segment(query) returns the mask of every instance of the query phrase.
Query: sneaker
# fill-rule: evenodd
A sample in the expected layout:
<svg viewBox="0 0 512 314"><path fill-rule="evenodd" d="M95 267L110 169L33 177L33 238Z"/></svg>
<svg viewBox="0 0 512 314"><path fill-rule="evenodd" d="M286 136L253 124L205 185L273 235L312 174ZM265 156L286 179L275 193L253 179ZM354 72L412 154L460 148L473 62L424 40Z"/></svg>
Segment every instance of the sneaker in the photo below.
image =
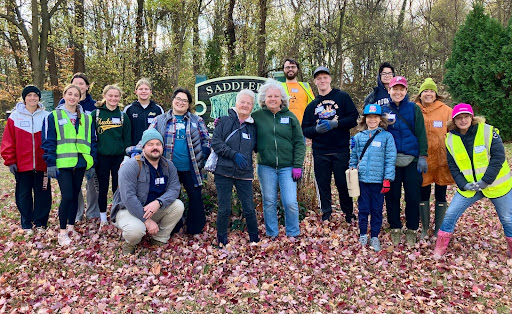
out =
<svg viewBox="0 0 512 314"><path fill-rule="evenodd" d="M322 221L330 221L331 215L332 212L330 211L328 212L326 212L322 214Z"/></svg>
<svg viewBox="0 0 512 314"><path fill-rule="evenodd" d="M135 253L135 249L136 245L131 244L127 242L124 242L122 246L122 251L123 255L130 255Z"/></svg>
<svg viewBox="0 0 512 314"><path fill-rule="evenodd" d="M166 242L162 242L157 240L153 238L151 238L150 241L151 246L163 247L167 245L167 243Z"/></svg>
<svg viewBox="0 0 512 314"><path fill-rule="evenodd" d="M406 229L406 241L409 246L413 246L416 244L417 240L417 234L416 230L412 230L408 229L407 231Z"/></svg>
<svg viewBox="0 0 512 314"><path fill-rule="evenodd" d="M35 233L38 234L43 234L46 230L46 228L41 226L40 227L36 227L35 229Z"/></svg>
<svg viewBox="0 0 512 314"><path fill-rule="evenodd" d="M392 240L393 245L398 245L400 243L401 239L401 229L395 228L397 229L391 229L391 234L390 232L391 238L391 242Z"/></svg>
<svg viewBox="0 0 512 314"><path fill-rule="evenodd" d="M67 233L72 237L80 239L79 238L81 237L79 233L75 230L74 225L72 225L74 226L68 225L66 231L67 229Z"/></svg>
<svg viewBox="0 0 512 314"><path fill-rule="evenodd" d="M359 241L363 247L367 245L368 239L368 235L366 234L362 235L360 235Z"/></svg>
<svg viewBox="0 0 512 314"><path fill-rule="evenodd" d="M381 246L378 237L372 237L370 240L370 246L373 247L374 251L378 252L379 251L381 250Z"/></svg>
<svg viewBox="0 0 512 314"><path fill-rule="evenodd" d="M71 243L72 242L67 233L59 233L58 236L58 244L61 246L69 246Z"/></svg>
<svg viewBox="0 0 512 314"><path fill-rule="evenodd" d="M31 229L23 229L23 230L25 234L25 235L30 236L32 236L34 233L35 232Z"/></svg>
<svg viewBox="0 0 512 314"><path fill-rule="evenodd" d="M99 227L99 232L106 232L108 229L109 224L108 221L101 221Z"/></svg>

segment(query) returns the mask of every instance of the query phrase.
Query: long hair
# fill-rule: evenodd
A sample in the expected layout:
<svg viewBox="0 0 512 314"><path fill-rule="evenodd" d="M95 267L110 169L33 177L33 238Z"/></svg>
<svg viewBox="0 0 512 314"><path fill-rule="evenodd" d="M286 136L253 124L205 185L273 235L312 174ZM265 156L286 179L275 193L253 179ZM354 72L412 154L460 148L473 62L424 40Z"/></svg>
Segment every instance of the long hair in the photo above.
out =
<svg viewBox="0 0 512 314"><path fill-rule="evenodd" d="M107 100L106 99L105 97L106 93L110 90L115 90L119 91L121 99L123 96L123 92L121 88L117 85L115 84L111 84L113 85L106 85L103 90L102 94L103 98L101 101L97 102L96 102L95 106L99 108L105 105ZM119 106L121 103L118 104L118 105Z"/></svg>
<svg viewBox="0 0 512 314"><path fill-rule="evenodd" d="M368 129L368 127L366 123L366 115L362 115L358 120L358 124L356 128L357 131L362 131ZM380 120L379 127L382 127L383 129L387 129L388 123L386 119L383 119L383 116L380 116Z"/></svg>
<svg viewBox="0 0 512 314"><path fill-rule="evenodd" d="M485 117L481 116L473 116L472 119L471 125L473 126L478 124L481 123L485 123L486 120ZM447 127L448 131L456 130L456 131L460 132L460 129L458 128L453 120L453 119L447 122Z"/></svg>

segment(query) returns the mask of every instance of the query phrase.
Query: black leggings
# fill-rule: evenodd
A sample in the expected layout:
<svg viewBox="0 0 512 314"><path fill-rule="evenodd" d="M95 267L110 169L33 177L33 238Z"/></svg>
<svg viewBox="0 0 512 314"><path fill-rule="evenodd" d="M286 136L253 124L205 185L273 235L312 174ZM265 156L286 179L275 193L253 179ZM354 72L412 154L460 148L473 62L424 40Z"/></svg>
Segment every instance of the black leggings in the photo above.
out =
<svg viewBox="0 0 512 314"><path fill-rule="evenodd" d="M435 196L435 200L438 202L446 202L446 196L447 186L445 185L441 185L435 184L435 190L434 192ZM431 185L427 185L427 186L421 188L421 200L422 202L429 201L431 193Z"/></svg>
<svg viewBox="0 0 512 314"><path fill-rule="evenodd" d="M82 183L85 171L85 168L59 168L57 178L61 192L61 202L59 206L59 217L60 229L66 229L66 225L74 225L78 207L78 196Z"/></svg>
<svg viewBox="0 0 512 314"><path fill-rule="evenodd" d="M114 194L117 189L118 185L118 173L121 162L122 163L124 156L122 155L116 156L98 155L97 160L96 168L96 172L98 179L99 186L98 201L98 205L101 212L106 212L107 206L107 198L110 179L110 175L112 178L112 191Z"/></svg>

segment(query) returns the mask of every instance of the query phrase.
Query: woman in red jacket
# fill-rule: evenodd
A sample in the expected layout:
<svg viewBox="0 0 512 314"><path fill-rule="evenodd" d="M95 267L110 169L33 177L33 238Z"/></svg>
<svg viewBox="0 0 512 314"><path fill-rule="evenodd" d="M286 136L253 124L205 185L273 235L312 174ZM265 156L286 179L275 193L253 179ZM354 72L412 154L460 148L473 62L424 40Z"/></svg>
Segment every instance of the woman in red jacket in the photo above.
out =
<svg viewBox="0 0 512 314"><path fill-rule="evenodd" d="M21 225L26 234L33 235L33 225L39 230L46 228L51 206L51 192L49 179L46 175L46 164L42 158L43 152L41 148L41 132L44 119L49 114L40 103L41 93L37 86L29 85L23 89L21 101L16 104L16 108L9 117L4 132L1 144L1 154L4 159L4 164L8 166L16 181L15 196L16 204L21 215Z"/></svg>

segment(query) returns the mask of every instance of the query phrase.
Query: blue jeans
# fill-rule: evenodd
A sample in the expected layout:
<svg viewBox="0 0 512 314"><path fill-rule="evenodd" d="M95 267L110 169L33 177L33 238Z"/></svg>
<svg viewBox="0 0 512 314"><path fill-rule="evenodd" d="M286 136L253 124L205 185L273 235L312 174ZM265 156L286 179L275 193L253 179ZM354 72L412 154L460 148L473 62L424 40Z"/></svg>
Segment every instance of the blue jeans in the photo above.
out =
<svg viewBox="0 0 512 314"><path fill-rule="evenodd" d="M466 198L457 192L453 198L447 210L442 224L440 230L452 233L454 230L457 221L467 208L477 201L484 197L485 197L482 192L477 192L472 198ZM499 218L503 226L505 235L507 237L512 237L512 190L506 194L498 198L489 198L494 205Z"/></svg>
<svg viewBox="0 0 512 314"><path fill-rule="evenodd" d="M279 169L263 165L257 165L257 171L261 188L266 234L271 237L277 236L279 232L277 211L278 185L281 192L281 199L284 207L286 235L292 237L300 235L299 222L299 214L297 198L297 185L292 178L292 167L288 167Z"/></svg>

